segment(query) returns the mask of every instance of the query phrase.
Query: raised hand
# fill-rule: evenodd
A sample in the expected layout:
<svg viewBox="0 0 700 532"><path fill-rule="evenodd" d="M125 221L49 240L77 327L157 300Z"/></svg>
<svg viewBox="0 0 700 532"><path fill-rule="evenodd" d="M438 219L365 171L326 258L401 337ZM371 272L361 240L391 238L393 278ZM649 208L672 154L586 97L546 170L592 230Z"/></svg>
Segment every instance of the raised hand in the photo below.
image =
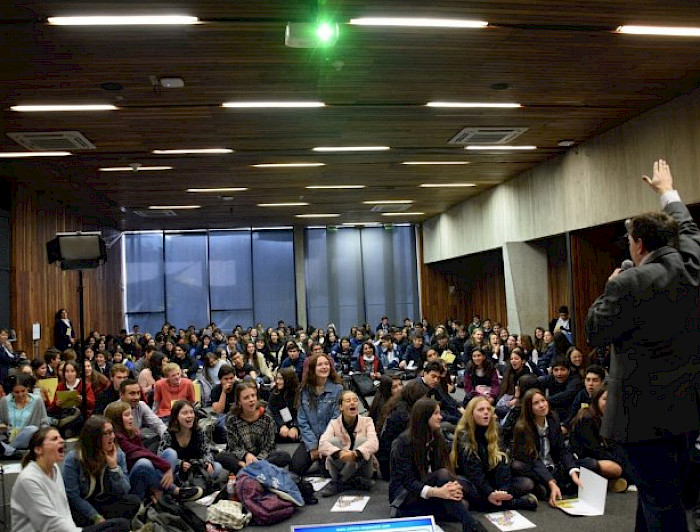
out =
<svg viewBox="0 0 700 532"><path fill-rule="evenodd" d="M653 173L650 179L646 174L642 178L656 193L660 195L673 189L673 180L668 163L664 159L660 159L653 164Z"/></svg>

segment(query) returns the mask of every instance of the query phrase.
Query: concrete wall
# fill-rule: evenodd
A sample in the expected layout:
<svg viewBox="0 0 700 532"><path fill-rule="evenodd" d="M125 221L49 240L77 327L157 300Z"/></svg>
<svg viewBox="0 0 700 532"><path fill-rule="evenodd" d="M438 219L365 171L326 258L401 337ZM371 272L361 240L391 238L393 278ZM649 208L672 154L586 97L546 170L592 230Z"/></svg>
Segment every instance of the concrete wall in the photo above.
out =
<svg viewBox="0 0 700 532"><path fill-rule="evenodd" d="M659 208L656 197L641 180L642 174L651 172L653 160L660 157L669 160L678 190L686 203L700 202L700 89L690 94L679 97L572 149L566 153L455 207L423 224L425 262L430 263L503 246L505 242L520 242L623 219L636 213Z"/></svg>

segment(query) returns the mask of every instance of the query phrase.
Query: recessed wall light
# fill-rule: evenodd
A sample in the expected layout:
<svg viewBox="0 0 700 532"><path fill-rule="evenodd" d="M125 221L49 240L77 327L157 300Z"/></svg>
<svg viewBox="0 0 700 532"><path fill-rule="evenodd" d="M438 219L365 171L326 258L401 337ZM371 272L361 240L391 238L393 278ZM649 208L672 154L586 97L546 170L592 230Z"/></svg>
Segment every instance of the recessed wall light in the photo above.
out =
<svg viewBox="0 0 700 532"><path fill-rule="evenodd" d="M477 20L453 19L431 18L397 17L362 17L349 20L349 24L353 25L374 26L392 26L415 27L461 28L482 28L487 26L489 22Z"/></svg>
<svg viewBox="0 0 700 532"><path fill-rule="evenodd" d="M49 157L68 156L73 154L71 152L61 151L48 151L44 152L0 152L0 158L16 158L39 157Z"/></svg>
<svg viewBox="0 0 700 532"><path fill-rule="evenodd" d="M180 25L195 24L199 22L197 17L178 15L149 15L145 16L80 16L58 17L48 17L47 22L51 25L66 25L89 26L116 25Z"/></svg>
<svg viewBox="0 0 700 532"><path fill-rule="evenodd" d="M314 185L310 186L306 186L305 189L361 189L365 188L365 185Z"/></svg>
<svg viewBox="0 0 700 532"><path fill-rule="evenodd" d="M505 102L501 103L475 102L459 102L437 101L431 101L426 104L427 107L444 108L519 108L523 106L518 103L511 103Z"/></svg>
<svg viewBox="0 0 700 532"><path fill-rule="evenodd" d="M392 148L388 146L337 146L335 147L314 147L312 151L321 152L343 152L366 151L386 151Z"/></svg>
<svg viewBox="0 0 700 532"><path fill-rule="evenodd" d="M228 188L191 188L186 190L187 192L194 193L220 193L235 192L246 191L249 189L245 187L232 187Z"/></svg>
<svg viewBox="0 0 700 532"><path fill-rule="evenodd" d="M340 217L340 213L320 213L316 214L301 214L295 215L295 217L300 218L331 218Z"/></svg>
<svg viewBox="0 0 700 532"><path fill-rule="evenodd" d="M152 150L152 154L168 154L172 155L187 154L226 154L233 153L235 150L224 148L207 148L205 149L158 149Z"/></svg>
<svg viewBox="0 0 700 532"><path fill-rule="evenodd" d="M517 146L503 145L469 145L465 147L466 150L479 151L509 151L513 150L517 151L528 150L535 150L538 148L536 146L526 145Z"/></svg>
<svg viewBox="0 0 700 532"><path fill-rule="evenodd" d="M272 108L315 108L324 107L325 103L318 101L247 101L237 102L234 101L230 102L224 102L221 107L230 108L240 108L244 109L249 108L261 108L265 109Z"/></svg>
<svg viewBox="0 0 700 532"><path fill-rule="evenodd" d="M18 112L61 112L65 111L69 112L98 111L117 110L117 106L106 104L95 104L73 105L66 105L52 104L50 105L19 105L11 106L10 110Z"/></svg>
<svg viewBox="0 0 700 532"><path fill-rule="evenodd" d="M325 166L325 163L315 162L299 162L295 163L268 163L254 164L250 166L258 168L295 168L316 167L320 167Z"/></svg>
<svg viewBox="0 0 700 532"><path fill-rule="evenodd" d="M174 168L171 166L141 166L136 164L132 166L120 167L105 167L99 168L99 171L106 172L129 172L152 171L160 171L171 170Z"/></svg>
<svg viewBox="0 0 700 532"><path fill-rule="evenodd" d="M153 205L148 207L151 210L192 210L201 208L201 205Z"/></svg>
<svg viewBox="0 0 700 532"><path fill-rule="evenodd" d="M465 165L470 163L467 161L405 161L400 164L407 165Z"/></svg>
<svg viewBox="0 0 700 532"><path fill-rule="evenodd" d="M390 217L397 216L414 216L423 215L426 213L422 212L397 212L393 213L382 213L382 216L386 216Z"/></svg>
<svg viewBox="0 0 700 532"><path fill-rule="evenodd" d="M285 203L262 203L256 204L260 207L288 207L303 206L307 206L310 204L306 202L287 202Z"/></svg>
<svg viewBox="0 0 700 532"><path fill-rule="evenodd" d="M683 27L661 26L650 26L628 25L618 26L616 31L619 33L628 34L645 35L668 36L693 37L700 37L700 28L696 27Z"/></svg>
<svg viewBox="0 0 700 532"><path fill-rule="evenodd" d="M366 201L363 201L363 204L371 205L382 204L410 204L414 202L414 200L370 200Z"/></svg>
<svg viewBox="0 0 700 532"><path fill-rule="evenodd" d="M420 187L427 188L446 188L475 187L477 184L469 183L425 183L420 185Z"/></svg>

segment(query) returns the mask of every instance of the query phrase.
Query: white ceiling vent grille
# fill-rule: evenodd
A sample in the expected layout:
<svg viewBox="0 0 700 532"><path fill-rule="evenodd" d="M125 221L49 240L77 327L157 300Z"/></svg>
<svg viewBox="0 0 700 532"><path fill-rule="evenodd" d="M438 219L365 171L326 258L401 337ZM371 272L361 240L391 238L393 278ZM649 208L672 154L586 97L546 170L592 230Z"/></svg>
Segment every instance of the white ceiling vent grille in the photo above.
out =
<svg viewBox="0 0 700 532"><path fill-rule="evenodd" d="M53 151L94 149L97 147L92 143L78 131L55 131L53 132L19 132L7 133L7 136L22 146L33 151Z"/></svg>
<svg viewBox="0 0 700 532"><path fill-rule="evenodd" d="M411 204L379 204L374 206L370 209L372 213L373 212L381 213L386 212L402 212L408 210L411 206Z"/></svg>
<svg viewBox="0 0 700 532"><path fill-rule="evenodd" d="M134 210L133 212L134 214L143 218L156 218L173 217L178 216L176 212L172 210Z"/></svg>
<svg viewBox="0 0 700 532"><path fill-rule="evenodd" d="M510 142L529 129L525 127L511 128L485 127L465 127L447 142L451 144L467 145L465 144L504 144Z"/></svg>

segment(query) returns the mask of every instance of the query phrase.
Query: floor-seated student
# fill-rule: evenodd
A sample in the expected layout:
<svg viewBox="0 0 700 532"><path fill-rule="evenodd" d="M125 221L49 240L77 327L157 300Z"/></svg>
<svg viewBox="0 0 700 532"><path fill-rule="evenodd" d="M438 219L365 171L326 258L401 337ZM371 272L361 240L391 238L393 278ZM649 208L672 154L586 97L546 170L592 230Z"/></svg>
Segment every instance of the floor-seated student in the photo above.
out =
<svg viewBox="0 0 700 532"><path fill-rule="evenodd" d="M235 402L227 416L226 421L227 443L226 451L218 454L217 459L228 471L235 472L256 460L266 460L275 465L282 467L289 465L291 458L289 453L276 449L275 436L277 431L275 422L265 405L258 400L258 387L254 380L248 380L236 385L235 390Z"/></svg>
<svg viewBox="0 0 700 532"><path fill-rule="evenodd" d="M622 455L619 448L614 442L606 440L599 434L608 394L605 386L599 386L592 394L589 407L581 409L572 422L572 428L570 442L570 448L577 458L579 464L593 471L610 480L610 489L615 492L624 492L627 488L627 481L623 478Z"/></svg>
<svg viewBox="0 0 700 532"><path fill-rule="evenodd" d="M253 366L245 362L243 354L239 352L235 352L231 358L231 363L234 370L236 382L241 382L247 378L255 378L255 371Z"/></svg>
<svg viewBox="0 0 700 532"><path fill-rule="evenodd" d="M175 485L172 464L177 460L175 451L167 449L159 456L144 446L139 432L134 423L130 404L123 401L119 401L109 404L104 415L112 424L119 446L124 452L126 458L131 488L130 492L137 495L141 500L145 500L147 495L152 494L158 501L164 492L168 492L182 501L193 500L202 496L202 488L186 487L180 488Z"/></svg>
<svg viewBox="0 0 700 532"><path fill-rule="evenodd" d="M486 530L469 511L468 501L464 499L462 488L450 466L447 444L440 430L442 419L439 405L434 399L422 398L417 401L411 410L408 427L393 443L391 452L390 467L389 500L392 510L392 517L405 517L427 515L432 515L438 520L456 520L462 524L463 531L482 531Z"/></svg>
<svg viewBox="0 0 700 532"><path fill-rule="evenodd" d="M467 364L463 376L465 396L463 403L465 405L473 398L477 396L485 397L492 404L494 404L498 395L499 385L498 374L490 359L478 348L471 349L471 358Z"/></svg>
<svg viewBox="0 0 700 532"><path fill-rule="evenodd" d="M275 421L277 429L276 441L280 441L295 442L299 440L300 435L297 423L297 414L299 401L300 385L295 370L292 368L279 369L275 379L275 386L271 392L269 400L269 410Z"/></svg>
<svg viewBox="0 0 700 532"><path fill-rule="evenodd" d="M140 431L141 437L146 447L154 451L157 450L160 439L166 430L166 426L161 419L157 417L150 407L142 400L141 388L137 381L133 379L125 379L120 385L120 400L127 402L131 406L133 421L135 428Z"/></svg>
<svg viewBox="0 0 700 532"><path fill-rule="evenodd" d="M175 460L171 464L175 473L177 483L185 483L191 475L207 475L212 482L219 477L222 471L222 465L215 461L211 450L211 443L205 432L198 428L196 413L191 403L180 399L173 404L168 429L163 435L159 447L159 454L173 457L172 453L165 453L166 449L172 449L176 454Z"/></svg>
<svg viewBox="0 0 700 532"><path fill-rule="evenodd" d="M300 476L305 474L314 462L318 462L322 472L325 471L325 465L321 459L318 448L320 438L331 420L339 415L338 399L343 389L340 378L335 371L331 358L325 354L311 356L309 363L309 371L301 386L300 404L297 416L297 422L301 435L301 442L293 455L289 470Z"/></svg>
<svg viewBox="0 0 700 532"><path fill-rule="evenodd" d="M569 411L576 396L583 386L576 372L572 372L565 355L554 359L552 363L552 371L551 375L545 375L538 378L538 386L544 393L548 400L551 409L557 413L559 419L565 419L568 415Z"/></svg>
<svg viewBox="0 0 700 532"><path fill-rule="evenodd" d="M11 456L18 450L27 450L32 435L43 426L49 425L49 421L43 400L30 392L33 385L33 377L26 375L14 375L7 378L4 385L10 393L0 400L0 455Z"/></svg>
<svg viewBox="0 0 700 532"><path fill-rule="evenodd" d="M338 373L342 375L348 375L352 368L353 349L348 337L342 337L339 342L337 350L330 353L334 360L335 364L335 368Z"/></svg>
<svg viewBox="0 0 700 532"><path fill-rule="evenodd" d="M283 358L280 364L280 370L291 366L297 374L299 381L301 381L303 372L304 364L306 357L301 354L299 347L294 341L289 341L285 343L285 347L281 350L280 355Z"/></svg>
<svg viewBox="0 0 700 532"><path fill-rule="evenodd" d="M155 351L148 362L147 367L141 370L138 376L138 382L141 387L142 393L149 405L153 405L153 400L155 387L155 383L163 377L163 367L169 362L167 357L162 353Z"/></svg>
<svg viewBox="0 0 700 532"><path fill-rule="evenodd" d="M78 433L85 419L91 415L95 404L95 397L93 393L91 385L82 381L78 376L78 366L76 362L70 361L66 361L63 365L60 371L61 378L58 383L57 390L53 400L47 410L52 417L59 419L59 426L64 435L72 436ZM67 406L61 399L58 392L65 391L73 391L74 389L77 393L77 398L78 406ZM82 412L83 398L84 393L87 397L87 412Z"/></svg>
<svg viewBox="0 0 700 532"><path fill-rule="evenodd" d="M96 365L95 361L86 359L84 362L85 368L85 376L86 380L91 386L96 399L99 394L110 386L110 379L106 375L99 372L94 369ZM112 364L107 375L111 373Z"/></svg>
<svg viewBox="0 0 700 532"><path fill-rule="evenodd" d="M250 365L253 369L255 378L259 384L268 384L272 381L273 375L266 361L264 354L257 350L255 342L251 341L247 341L244 345L244 357L245 363Z"/></svg>
<svg viewBox="0 0 700 532"><path fill-rule="evenodd" d="M213 434L214 442L218 444L226 443L226 418L231 407L235 402L235 396L236 378L235 369L226 362L220 368L217 375L219 383L214 386L211 391L212 411L218 415Z"/></svg>
<svg viewBox="0 0 700 532"><path fill-rule="evenodd" d="M380 378L384 370L384 368L380 358L377 354L375 345L371 340L367 340L360 345L360 352L355 362L354 371L367 374L371 379L375 380Z"/></svg>
<svg viewBox="0 0 700 532"><path fill-rule="evenodd" d="M167 363L163 369L163 378L157 381L154 387L154 409L157 416L163 419L166 419L170 416L171 406L174 401L183 399L194 403L195 399L194 386L191 380L182 376L180 366L174 363Z"/></svg>
<svg viewBox="0 0 700 532"><path fill-rule="evenodd" d="M107 405L120 399L120 384L129 377L130 373L127 367L118 363L113 365L110 371L110 386L97 395L94 413L99 414L103 413Z"/></svg>
<svg viewBox="0 0 700 532"><path fill-rule="evenodd" d="M64 458L65 446L63 438L55 427L43 427L32 435L29 444L29 451L22 460L22 470L13 485L10 504L12 527L12 532L33 532L40 531L63 532L127 532L131 529L129 519L110 520L80 528L73 521L64 483L59 464Z"/></svg>
<svg viewBox="0 0 700 532"><path fill-rule="evenodd" d="M393 343L391 335L387 333L381 335L379 344L377 347L377 353L383 365L387 369L396 369L400 367L405 367L405 363L402 358L402 356L397 346Z"/></svg>
<svg viewBox="0 0 700 532"><path fill-rule="evenodd" d="M520 348L516 347L510 353L509 363L507 364L498 394L498 400L495 406L495 412L500 419L503 419L508 412L515 404L515 388L520 377L531 372L530 367L526 364L526 360L523 352Z"/></svg>
<svg viewBox="0 0 700 532"><path fill-rule="evenodd" d="M356 393L349 390L344 390L339 398L340 416L331 420L319 441L319 450L321 457L325 458L325 465L330 474L332 481L321 490L321 495L325 497L333 496L347 488L369 490L374 484L372 478L374 471L375 455L379 445L373 421L370 417L359 415L359 399Z"/></svg>
<svg viewBox="0 0 700 532"><path fill-rule="evenodd" d="M387 376L389 375L382 375L376 392L373 398L369 411L369 416L373 421L375 425L375 429L378 433L381 429L379 425L382 410L387 402L394 396L399 396L403 386L399 375Z"/></svg>
<svg viewBox="0 0 700 532"><path fill-rule="evenodd" d="M572 494L576 492L576 486L580 485L579 471L571 451L565 446L557 415L551 411L547 399L539 389L530 389L523 397L521 414L515 426L512 451L513 462L511 466L514 477L526 477L534 481L536 485L535 491L541 499L547 496L550 505L555 506L556 501L562 498L562 494Z"/></svg>
<svg viewBox="0 0 700 532"><path fill-rule="evenodd" d="M131 494L125 454L118 446L112 424L106 418L96 415L86 421L81 432L76 448L68 453L64 462L63 475L68 499L76 524L84 526L99 523L112 518L122 518L131 519L137 512L142 501L138 496Z"/></svg>
<svg viewBox="0 0 700 532"><path fill-rule="evenodd" d="M391 398L383 408L378 424L378 431L380 435L377 456L380 472L383 479L389 480L390 470L390 455L393 442L407 428L411 409L417 400L426 395L426 388L416 381L411 381L402 388L400 394Z"/></svg>
<svg viewBox="0 0 700 532"><path fill-rule="evenodd" d="M584 381L587 369L591 363L588 357L584 353L584 352L575 346L571 346L567 351L565 355L569 363L572 372L575 372L578 376L582 383Z"/></svg>
<svg viewBox="0 0 700 532"><path fill-rule="evenodd" d="M426 394L430 397L434 397L441 405L441 414L445 422L443 426L452 432L456 424L459 420L462 414L461 407L445 388L443 379L448 378L445 362L439 359L427 361L421 375L413 379L424 388Z"/></svg>
<svg viewBox="0 0 700 532"><path fill-rule="evenodd" d="M522 404L522 399L527 391L533 388L537 388L537 376L534 374L526 373L519 378L515 387L515 391L513 399L513 404L505 415L501 420L501 425L500 429L501 437L501 441L505 449L510 450L512 446L513 433L515 425L520 416Z"/></svg>
<svg viewBox="0 0 700 532"><path fill-rule="evenodd" d="M212 389L220 382L218 375L221 367L227 364L227 360L223 360L214 353L208 353L202 358L203 362L203 377L210 385Z"/></svg>
<svg viewBox="0 0 700 532"><path fill-rule="evenodd" d="M422 332L416 331L411 335L411 342L406 349L404 356L404 360L406 363L405 369L412 370L418 371L423 367L425 360L425 353L426 349L424 343L425 341Z"/></svg>
<svg viewBox="0 0 700 532"><path fill-rule="evenodd" d="M195 359L188 354L184 345L177 344L173 348L173 356L171 361L179 366L182 370L183 376L189 379L194 379L199 368L198 364Z"/></svg>
<svg viewBox="0 0 700 532"><path fill-rule="evenodd" d="M602 387L605 379L605 371L600 365L592 365L587 368L584 380L584 386L575 397L571 407L565 418L561 419L562 431L566 436L570 431L572 421L579 412L580 409L590 406L592 394L599 388Z"/></svg>
<svg viewBox="0 0 700 532"><path fill-rule="evenodd" d="M534 482L524 477L516 479L511 477L510 467L506 459L506 454L501 451L499 445L498 427L493 406L483 397L475 397L467 405L464 413L456 429L450 458L452 466L460 478L464 494L471 508L487 511L514 509L535 510L538 504L536 496L530 493L534 487Z"/></svg>

